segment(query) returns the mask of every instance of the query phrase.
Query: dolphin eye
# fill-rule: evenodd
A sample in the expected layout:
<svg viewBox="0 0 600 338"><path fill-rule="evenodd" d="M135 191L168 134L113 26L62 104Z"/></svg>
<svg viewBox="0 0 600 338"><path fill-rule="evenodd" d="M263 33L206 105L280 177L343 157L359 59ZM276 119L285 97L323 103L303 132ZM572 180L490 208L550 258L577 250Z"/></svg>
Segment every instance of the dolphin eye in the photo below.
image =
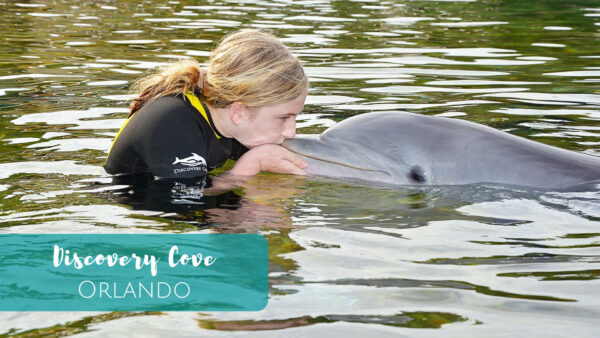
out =
<svg viewBox="0 0 600 338"><path fill-rule="evenodd" d="M425 174L423 169L419 166L413 166L410 171L409 175L410 179L417 183L424 183L426 180Z"/></svg>

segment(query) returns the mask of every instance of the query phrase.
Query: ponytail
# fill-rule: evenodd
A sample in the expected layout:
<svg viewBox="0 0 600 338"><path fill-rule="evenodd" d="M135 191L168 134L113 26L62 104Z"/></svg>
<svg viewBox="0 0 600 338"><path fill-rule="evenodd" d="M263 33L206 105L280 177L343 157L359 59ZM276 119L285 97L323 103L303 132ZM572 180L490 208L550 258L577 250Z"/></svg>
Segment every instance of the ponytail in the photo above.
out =
<svg viewBox="0 0 600 338"><path fill-rule="evenodd" d="M138 79L133 86L133 90L137 95L132 101L129 107L130 111L128 118L136 112L146 103L151 100L164 96L178 94L184 94L188 92L197 90L202 93L205 72L195 60L182 60L160 68L154 73Z"/></svg>

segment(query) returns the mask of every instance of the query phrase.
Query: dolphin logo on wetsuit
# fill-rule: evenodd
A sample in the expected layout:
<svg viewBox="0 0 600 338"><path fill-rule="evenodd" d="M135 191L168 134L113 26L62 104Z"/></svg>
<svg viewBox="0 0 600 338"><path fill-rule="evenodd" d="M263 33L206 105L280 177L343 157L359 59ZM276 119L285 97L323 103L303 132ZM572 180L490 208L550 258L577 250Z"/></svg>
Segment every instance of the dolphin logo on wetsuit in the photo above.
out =
<svg viewBox="0 0 600 338"><path fill-rule="evenodd" d="M193 155L183 159L179 159L177 156L172 164L173 165L180 163L187 166L191 166L206 165L206 163L205 159L201 156L195 153L190 153Z"/></svg>

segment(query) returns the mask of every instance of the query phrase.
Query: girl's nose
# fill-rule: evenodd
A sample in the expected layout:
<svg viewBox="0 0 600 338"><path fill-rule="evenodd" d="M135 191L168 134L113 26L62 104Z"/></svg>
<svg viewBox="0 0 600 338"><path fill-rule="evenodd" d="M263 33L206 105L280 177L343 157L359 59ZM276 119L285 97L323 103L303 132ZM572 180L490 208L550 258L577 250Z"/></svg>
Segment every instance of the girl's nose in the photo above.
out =
<svg viewBox="0 0 600 338"><path fill-rule="evenodd" d="M290 122L286 124L282 134L285 138L292 138L295 136L296 132L296 123L295 118L289 118Z"/></svg>

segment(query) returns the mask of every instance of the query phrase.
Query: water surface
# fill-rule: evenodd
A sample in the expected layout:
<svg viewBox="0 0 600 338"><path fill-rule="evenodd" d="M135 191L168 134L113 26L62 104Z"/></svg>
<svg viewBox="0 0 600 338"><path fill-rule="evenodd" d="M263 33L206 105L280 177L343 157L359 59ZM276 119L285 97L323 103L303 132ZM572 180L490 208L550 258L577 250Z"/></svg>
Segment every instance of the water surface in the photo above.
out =
<svg viewBox="0 0 600 338"><path fill-rule="evenodd" d="M145 72L158 65L187 56L203 62L222 35L245 27L273 31L302 59L312 82L307 104L298 122L299 134L315 135L349 116L374 111L404 111L469 120L558 147L600 156L600 47L600 3L591 0L557 1L290 1L181 1L155 2L121 1L29 1L0 3L3 30L0 34L0 149L0 232L5 233L263 233L270 245L270 302L261 312L163 313L22 312L0 313L0 334L167 335L325 336L330 335L369 336L596 336L600 311L600 195L597 191L557 193L487 185L429 188L378 186L357 182L263 174L238 189L208 197L196 182L114 182L101 168L112 140L127 114L128 87Z"/></svg>

